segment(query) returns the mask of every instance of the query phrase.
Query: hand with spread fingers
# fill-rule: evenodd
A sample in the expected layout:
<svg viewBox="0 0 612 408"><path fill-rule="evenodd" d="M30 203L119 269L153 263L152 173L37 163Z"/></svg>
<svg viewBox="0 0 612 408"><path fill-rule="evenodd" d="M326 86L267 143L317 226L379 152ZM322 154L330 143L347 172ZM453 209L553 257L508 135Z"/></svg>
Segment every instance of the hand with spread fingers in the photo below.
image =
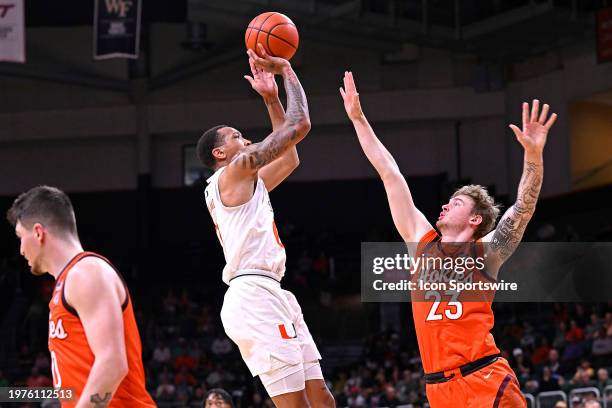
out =
<svg viewBox="0 0 612 408"><path fill-rule="evenodd" d="M268 55L262 45L258 42L257 47L258 52L262 57L258 56L253 50L249 49L247 51L249 58L253 60L253 63L255 67L272 74L282 74L284 69L290 68L290 63L285 59Z"/></svg>
<svg viewBox="0 0 612 408"><path fill-rule="evenodd" d="M249 63L251 70L252 76L246 75L244 77L250 84L255 91L266 100L272 99L278 97L278 87L273 74L255 66L254 60L249 57Z"/></svg>
<svg viewBox="0 0 612 408"><path fill-rule="evenodd" d="M340 93L343 99L345 109L350 120L356 120L363 117L363 112L360 104L359 95L356 88L355 82L351 71L346 71L343 79L344 83L344 88L340 86Z"/></svg>
<svg viewBox="0 0 612 408"><path fill-rule="evenodd" d="M522 129L513 124L509 125L519 142L524 148L526 153L534 153L541 154L544 148L549 130L553 125L557 118L557 113L552 113L549 117L549 104L544 104L540 113L539 108L539 100L533 99L531 110L529 108L529 104L525 102L522 107Z"/></svg>

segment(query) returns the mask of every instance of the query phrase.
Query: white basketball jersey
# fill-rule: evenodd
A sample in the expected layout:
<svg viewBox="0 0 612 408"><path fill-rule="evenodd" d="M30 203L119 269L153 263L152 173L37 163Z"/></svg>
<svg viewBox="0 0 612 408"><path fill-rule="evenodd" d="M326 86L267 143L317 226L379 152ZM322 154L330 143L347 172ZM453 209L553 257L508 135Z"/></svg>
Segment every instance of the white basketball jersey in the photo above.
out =
<svg viewBox="0 0 612 408"><path fill-rule="evenodd" d="M229 281L236 276L252 274L268 276L278 281L284 276L286 256L285 250L279 238L274 219L274 215L267 189L262 179L258 177L254 194L248 202L236 207L225 207L221 200L218 184L219 178L226 167L218 169L207 181L208 185L205 190L205 201L214 223L217 235L223 249L226 262L222 278L225 283L229 285Z"/></svg>

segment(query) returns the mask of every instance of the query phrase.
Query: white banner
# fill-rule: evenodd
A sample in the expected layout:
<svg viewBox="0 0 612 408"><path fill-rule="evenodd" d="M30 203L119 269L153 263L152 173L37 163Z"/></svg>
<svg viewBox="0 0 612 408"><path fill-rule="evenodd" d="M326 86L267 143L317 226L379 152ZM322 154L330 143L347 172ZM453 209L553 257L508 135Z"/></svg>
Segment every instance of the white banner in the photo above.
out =
<svg viewBox="0 0 612 408"><path fill-rule="evenodd" d="M25 63L25 33L24 0L0 0L0 61L4 61Z"/></svg>

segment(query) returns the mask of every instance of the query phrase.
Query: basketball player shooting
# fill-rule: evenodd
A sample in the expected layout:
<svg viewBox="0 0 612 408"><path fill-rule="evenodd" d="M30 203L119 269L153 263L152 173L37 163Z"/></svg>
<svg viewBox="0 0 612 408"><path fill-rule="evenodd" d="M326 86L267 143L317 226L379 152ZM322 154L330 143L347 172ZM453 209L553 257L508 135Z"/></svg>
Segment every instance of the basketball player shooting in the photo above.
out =
<svg viewBox="0 0 612 408"><path fill-rule="evenodd" d="M556 120L557 114L549 115L549 106L545 104L540 112L538 100L534 100L530 109L526 102L522 108L522 129L514 125L509 125L524 150L524 166L515 203L505 213L494 230L499 210L485 188L475 185L464 186L455 192L448 203L443 205L437 223L439 234L416 207L407 184L392 156L376 136L363 113L352 73L345 72L344 86L340 91L348 117L352 122L363 150L383 181L395 226L406 243L417 243L416 257L420 256L426 247L431 252L443 252L442 243L474 243L479 242L486 243L486 269L489 280L496 280L499 268L516 249L535 210L543 178L543 151L549 130ZM433 302L413 301L412 306L415 328L425 375L427 399L433 408L459 407L525 407L526 403L514 374L507 361L499 356L500 352L490 332L494 323L491 301L477 302L437 301Z"/></svg>
<svg viewBox="0 0 612 408"><path fill-rule="evenodd" d="M253 76L244 76L266 103L273 127L272 133L259 143L252 143L236 129L225 125L215 126L204 133L197 144L197 153L201 162L216 172L208 179L205 197L227 263L223 271L223 281L230 286L225 295L220 317L226 333L237 345L243 358L253 376L259 376L276 407L334 407L334 400L325 384L319 362L321 357L303 318L300 306L292 293L281 288L280 283L285 271L285 249L279 238L268 193L292 173L299 163L295 145L305 137L311 128L306 96L295 73L287 60L267 55L258 43L260 57L251 50L247 51ZM274 75L282 75L287 96L287 110L286 115L279 100Z"/></svg>
<svg viewBox="0 0 612 408"><path fill-rule="evenodd" d="M56 188L40 185L20 195L7 212L7 219L14 227L20 242L20 253L27 261L32 273L37 276L48 273L55 278L56 284L49 305L49 347L54 387L74 392L73 401L62 401L62 408L109 407L128 407L143 408L156 406L145 388L141 343L130 296L126 285L119 273L106 258L92 252L85 252L78 237L75 215L70 201L66 194Z"/></svg>

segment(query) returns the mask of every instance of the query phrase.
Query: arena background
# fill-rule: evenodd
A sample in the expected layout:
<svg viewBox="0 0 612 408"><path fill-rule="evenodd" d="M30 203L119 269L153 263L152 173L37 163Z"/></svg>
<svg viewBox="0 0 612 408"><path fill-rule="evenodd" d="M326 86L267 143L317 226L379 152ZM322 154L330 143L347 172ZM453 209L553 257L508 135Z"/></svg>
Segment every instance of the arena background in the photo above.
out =
<svg viewBox="0 0 612 408"><path fill-rule="evenodd" d="M205 392L215 385L231 391L238 407L271 406L258 380L251 379L235 348L225 337L218 318L224 287L219 276L224 261L203 201L203 172L194 166L193 148L202 130L223 122L239 128L248 137L259 141L271 128L264 104L242 77L249 70L242 37L248 21L262 11L276 10L291 16L301 33L300 48L292 62L308 95L313 129L298 148L302 165L271 196L281 237L287 249L288 261L284 286L295 292L324 357L322 365L339 406L424 406L425 400L409 304L361 304L359 293L359 258L361 241L397 241L381 182L361 151L337 91L345 69L354 71L365 111L379 137L394 155L412 190L417 205L431 220L456 186L469 182L486 185L502 204L512 204L523 164L522 151L506 124L519 122L521 102L537 98L549 104L560 117L550 134L545 153L545 174L540 203L526 234L525 241L610 241L612 236L612 64L602 61L597 52L596 12L608 6L607 0L396 0L222 1L214 0L148 1L143 4L139 59L92 60L93 3L71 0L60 3L26 1L26 64L0 63L0 207L4 213L16 195L35 185L50 184L66 190L73 199L83 246L110 257L125 275L133 297L143 343L148 388L161 407L200 406ZM581 407L571 390L596 386L605 405L607 375L612 369L612 301L606 304L495 304L495 338L516 371L524 391L540 401L540 407L553 407L557 398L567 397L568 406ZM0 385L46 385L50 381L47 345L47 307L53 278L33 278L18 251L18 243L8 222L0 225ZM560 394L538 394L559 389Z"/></svg>

